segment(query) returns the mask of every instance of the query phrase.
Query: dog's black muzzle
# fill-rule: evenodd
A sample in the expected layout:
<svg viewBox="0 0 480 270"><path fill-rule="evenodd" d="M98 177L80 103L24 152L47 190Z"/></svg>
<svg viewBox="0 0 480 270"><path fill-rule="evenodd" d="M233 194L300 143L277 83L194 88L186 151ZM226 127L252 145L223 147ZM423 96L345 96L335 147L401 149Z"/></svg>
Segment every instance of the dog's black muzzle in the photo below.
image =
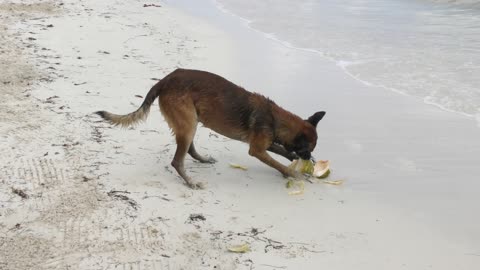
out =
<svg viewBox="0 0 480 270"><path fill-rule="evenodd" d="M301 159L306 160L310 160L312 157L310 152L306 151L302 152L304 151L300 152L297 152L297 154Z"/></svg>

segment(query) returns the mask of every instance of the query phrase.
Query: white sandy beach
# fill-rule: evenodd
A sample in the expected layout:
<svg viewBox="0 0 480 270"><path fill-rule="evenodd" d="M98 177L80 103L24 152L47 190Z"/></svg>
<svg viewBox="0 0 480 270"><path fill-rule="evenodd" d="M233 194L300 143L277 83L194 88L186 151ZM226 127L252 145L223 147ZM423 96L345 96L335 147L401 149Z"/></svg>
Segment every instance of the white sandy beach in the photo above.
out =
<svg viewBox="0 0 480 270"><path fill-rule="evenodd" d="M238 18L219 10L211 3L127 1L64 1L36 1L33 5L8 1L0 2L0 49L0 92L3 98L0 111L0 269L366 269L476 269L480 267L479 190L480 129L474 119L426 105L417 99L365 85L342 72L339 67L315 54L288 47L253 30ZM205 128L199 128L195 142L200 153L214 157L219 161L212 165L199 164L187 156L186 169L193 178L208 183L206 190L190 190L170 165L176 144L155 103L147 121L134 128L124 129L112 127L91 113L100 109L123 114L136 110L154 82L179 67L208 70L217 73L250 90L267 95L283 107L305 118L320 109L328 112L318 126L319 138L314 155L317 159L330 159L332 168L331 180L345 180L342 186L306 182L304 194L289 196L285 179L277 172L248 155L248 145L225 138ZM242 254L228 252L228 247L246 243L252 251ZM230 168L230 162L247 166L247 171Z"/></svg>

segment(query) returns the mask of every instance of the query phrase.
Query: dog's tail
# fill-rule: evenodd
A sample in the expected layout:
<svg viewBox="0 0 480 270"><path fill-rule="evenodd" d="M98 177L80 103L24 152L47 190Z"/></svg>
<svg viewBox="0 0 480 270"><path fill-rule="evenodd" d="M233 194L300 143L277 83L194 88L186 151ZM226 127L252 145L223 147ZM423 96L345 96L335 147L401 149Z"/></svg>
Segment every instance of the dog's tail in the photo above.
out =
<svg viewBox="0 0 480 270"><path fill-rule="evenodd" d="M110 123L116 126L127 127L132 125L138 122L146 119L149 113L151 105L158 96L162 85L160 81L150 89L141 106L135 111L131 113L124 115L119 115L115 114L105 111L100 111L94 112L99 115Z"/></svg>

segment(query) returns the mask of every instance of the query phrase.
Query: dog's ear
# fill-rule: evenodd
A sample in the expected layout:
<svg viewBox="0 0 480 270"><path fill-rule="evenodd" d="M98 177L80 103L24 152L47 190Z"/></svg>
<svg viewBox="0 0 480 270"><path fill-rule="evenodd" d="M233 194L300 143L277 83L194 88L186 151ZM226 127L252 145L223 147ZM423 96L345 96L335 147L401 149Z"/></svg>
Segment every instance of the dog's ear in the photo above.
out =
<svg viewBox="0 0 480 270"><path fill-rule="evenodd" d="M316 127L319 121L325 116L326 112L324 111L319 111L321 112L317 112L308 118L306 121L313 125L315 127Z"/></svg>

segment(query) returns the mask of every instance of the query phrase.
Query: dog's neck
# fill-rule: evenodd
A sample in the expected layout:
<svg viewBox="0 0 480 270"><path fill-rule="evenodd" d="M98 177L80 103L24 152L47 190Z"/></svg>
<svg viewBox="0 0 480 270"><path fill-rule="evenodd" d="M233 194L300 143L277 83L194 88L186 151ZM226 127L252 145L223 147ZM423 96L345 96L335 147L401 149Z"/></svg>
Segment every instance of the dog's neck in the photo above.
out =
<svg viewBox="0 0 480 270"><path fill-rule="evenodd" d="M283 145L288 142L292 142L297 135L294 131L303 130L299 126L304 121L298 116L282 108L277 105L272 106L272 112L273 116L276 120L277 125L276 125L274 130L275 134L274 142L279 143ZM283 117L276 117L280 115Z"/></svg>

